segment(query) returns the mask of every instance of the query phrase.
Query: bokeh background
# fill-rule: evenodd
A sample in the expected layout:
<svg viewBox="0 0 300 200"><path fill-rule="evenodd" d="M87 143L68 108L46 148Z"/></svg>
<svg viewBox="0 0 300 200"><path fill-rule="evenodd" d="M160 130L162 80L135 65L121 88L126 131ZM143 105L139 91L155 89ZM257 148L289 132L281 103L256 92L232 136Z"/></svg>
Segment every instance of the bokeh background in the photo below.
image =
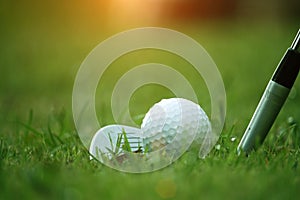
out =
<svg viewBox="0 0 300 200"><path fill-rule="evenodd" d="M1 64L0 95L2 116L12 115L12 117L21 116L32 108L42 118L49 112L63 107L70 112L72 85L77 71L81 63L90 51L99 43L108 37L121 31L137 27L150 26L160 26L180 31L194 38L203 45L219 67L224 77L229 94L229 104L233 102L243 106L243 98L236 96L230 100L231 86L236 90L248 91L253 87L254 93L249 96L259 95L255 92L262 90L284 51L291 42L299 26L299 1L270 0L261 2L245 0L218 0L214 1L204 0L119 0L99 1L95 0L79 1L70 1L64 0L59 2L53 1L9 1L4 0L0 2L1 44ZM240 82L244 82L245 89L240 87ZM255 69L257 65L261 68L260 73ZM258 87L253 86L254 82ZM257 73L262 75L257 77Z"/></svg>
<svg viewBox="0 0 300 200"><path fill-rule="evenodd" d="M119 194L125 198L129 197L126 192L130 191L134 195L134 187L141 188L141 194L147 195L138 199L168 198L168 191L171 191L171 197L193 198L184 174L179 174L179 178L161 180L159 175L140 177L123 175L103 167L100 173L91 173L100 169L85 166L81 160L77 162L80 173L73 184L72 179L77 172L75 166L64 163L63 167L52 167L57 161L45 162L46 158L34 156L28 160L18 161L18 153L24 150L18 148L17 144L35 147L35 136L26 137L27 132L34 132L30 127L40 130L49 129L49 121L53 120L53 116L64 116L63 124L64 130L76 133L72 117L72 90L75 77L80 65L91 50L103 40L119 32L133 28L147 26L159 26L183 32L198 41L208 52L216 63L223 77L227 94L227 114L225 130L235 129L234 134L238 141L241 137L262 93L276 66L300 27L300 1L296 0L175 0L64 0L57 1L19 0L0 0L0 140L5 142L9 148L14 149L16 159L0 165L6 174L0 182L0 187L6 185L3 190L4 197L16 197L12 193L18 190L28 198L35 197L61 197L74 198L79 196L86 197L79 188L85 188L86 193L96 194L97 187L89 181L102 185L99 190L111 198L119 199L112 189L118 180L125 181L125 185L117 186ZM172 66L188 76L193 77L193 71L187 68L185 63L166 53L145 51L117 60L108 71L97 93L97 107L99 119L103 125L113 123L109 105L110 90L122 73L138 64L150 62L155 60ZM208 185L190 177L194 184L193 189L201 188L202 192L211 191L210 195L206 193L206 197L218 198L212 189L217 187L220 193L225 193L232 197L243 197L242 192L233 194L225 180L230 180L238 187L238 181L244 174L225 175L232 169L222 167L214 180L210 178L218 168L205 167L206 175L202 174L199 178L206 180ZM171 97L172 93L165 88L157 86L146 86L136 92L131 102L132 116L138 116L146 112L152 104L162 98ZM300 100L300 83L298 79L292 92L273 129L277 131L280 123L287 119L300 120L299 104ZM267 187L269 176L278 182L280 178L288 183L292 180L299 185L299 179L288 179L295 176L288 171L289 176L279 172L278 178L272 176L273 172L263 171L246 177L247 181L242 186L252 188L253 192ZM209 97L199 93L198 97L203 100L203 107L209 112ZM22 131L15 122L31 123L28 131ZM277 185L272 188L283 192L283 197L287 197L290 193ZM256 177L262 177L261 188L256 183ZM168 171L161 177L174 176L173 172ZM198 82L191 77L192 82L196 89ZM42 163L51 167L33 167ZM161 185L167 185L165 190L160 191ZM10 181L11 176L21 181ZM147 180L153 185L148 188ZM183 183L176 186L178 180ZM54 195L58 190L61 195ZM205 87L200 84L199 88ZM137 118L139 124L141 119Z"/></svg>

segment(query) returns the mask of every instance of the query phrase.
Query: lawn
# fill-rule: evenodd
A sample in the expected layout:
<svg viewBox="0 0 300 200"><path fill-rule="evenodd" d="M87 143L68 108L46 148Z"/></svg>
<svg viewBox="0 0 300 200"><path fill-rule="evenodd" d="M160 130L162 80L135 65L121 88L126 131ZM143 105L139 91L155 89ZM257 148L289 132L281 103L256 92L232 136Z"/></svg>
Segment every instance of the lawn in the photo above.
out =
<svg viewBox="0 0 300 200"><path fill-rule="evenodd" d="M43 12L31 12L13 6L1 11L1 19L0 76L0 199L144 199L280 199L296 199L300 194L300 168L298 164L300 155L300 112L299 108L300 96L300 79L297 80L286 103L261 149L247 157L236 155L236 148L264 89L276 66L298 30L298 23L276 22L265 22L234 20L203 22L186 27L171 25L164 26L183 32L196 40L207 50L218 66L224 81L227 97L227 113L224 129L216 146L205 160L197 158L197 149L192 148L173 164L159 171L143 174L132 174L122 173L107 167L94 160L90 160L88 153L79 140L72 117L72 90L74 79L82 61L95 46L109 36L125 29L105 31L105 27L98 27L91 23L85 24L83 18L76 23L59 13L53 19L49 9L45 15L37 15ZM138 64L156 61L174 67L189 78L195 90L205 90L205 86L193 78L193 70L189 68L185 62L165 52L147 50L142 52L135 52L114 62L97 90L96 107L99 120L103 125L114 123L108 103L113 85L125 71ZM135 92L130 103L130 110L133 116L144 115L151 105L163 98L173 97L172 92L165 88L155 85L143 87ZM197 93L204 109L210 114L210 102L206 91ZM14 15L9 14L15 11Z"/></svg>

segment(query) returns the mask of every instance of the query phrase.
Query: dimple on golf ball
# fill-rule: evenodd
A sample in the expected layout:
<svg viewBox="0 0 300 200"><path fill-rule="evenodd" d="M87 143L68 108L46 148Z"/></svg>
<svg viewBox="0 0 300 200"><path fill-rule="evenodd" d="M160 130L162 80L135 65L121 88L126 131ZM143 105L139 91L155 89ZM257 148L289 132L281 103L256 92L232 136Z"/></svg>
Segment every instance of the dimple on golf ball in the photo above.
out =
<svg viewBox="0 0 300 200"><path fill-rule="evenodd" d="M201 107L197 104L189 100L181 98L171 98L169 99L164 99L154 105L146 114L141 126L141 130L143 139L143 146L149 150L149 152L158 150L163 147L167 145L172 145L172 148L176 149L182 143L187 141L200 140L205 137L206 133L211 130L211 125L208 118L206 114Z"/></svg>

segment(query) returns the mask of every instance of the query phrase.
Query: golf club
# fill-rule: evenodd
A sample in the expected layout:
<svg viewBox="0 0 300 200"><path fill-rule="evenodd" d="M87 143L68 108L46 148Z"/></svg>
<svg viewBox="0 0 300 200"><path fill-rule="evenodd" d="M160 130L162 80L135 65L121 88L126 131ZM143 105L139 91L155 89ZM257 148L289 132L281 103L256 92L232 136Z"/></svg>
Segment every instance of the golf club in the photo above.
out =
<svg viewBox="0 0 300 200"><path fill-rule="evenodd" d="M262 144L264 140L272 126L276 118L288 96L291 89L297 77L299 71L300 65L300 28L290 48L285 53L267 86L258 105L246 130L237 148L238 154L242 151L248 154L253 150L257 149L258 146Z"/></svg>

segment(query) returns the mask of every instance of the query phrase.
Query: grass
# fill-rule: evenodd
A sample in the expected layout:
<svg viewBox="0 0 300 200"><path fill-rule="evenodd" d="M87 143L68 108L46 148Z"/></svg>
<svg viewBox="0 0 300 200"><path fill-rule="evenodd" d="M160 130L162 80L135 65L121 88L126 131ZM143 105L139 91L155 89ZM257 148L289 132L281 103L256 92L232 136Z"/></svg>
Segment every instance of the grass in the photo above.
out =
<svg viewBox="0 0 300 200"><path fill-rule="evenodd" d="M89 158L88 152L82 147L75 131L67 128L62 132L47 129L40 131L33 128L29 125L19 124L16 137L2 137L0 141L1 169L1 198L6 199L24 198L69 199L83 199L95 197L101 197L109 199L128 198L139 199L141 194L143 199L164 198L173 197L177 199L198 197L216 199L220 198L226 193L226 199L239 198L254 199L252 198L290 199L299 193L298 189L300 183L299 168L298 164L300 151L299 146L299 131L294 124L290 125L286 122L280 125L286 128L279 136L271 135L261 149L247 158L243 156L238 157L235 152L238 140L234 140L236 131L234 127L224 131L217 145L206 159L202 160L197 158L197 150L195 146L171 166L157 172L138 175L121 173L104 166ZM58 120L53 122L61 124Z"/></svg>
<svg viewBox="0 0 300 200"><path fill-rule="evenodd" d="M53 23L50 27L29 15L20 21L18 17L12 18L10 23L4 24L7 28L1 34L1 49L0 112L0 199L140 199L144 200L151 199L296 199L300 194L300 169L299 165L300 151L299 111L300 89L298 79L285 106L276 121L263 146L249 157L236 155L236 148L264 88L276 65L293 38L299 24L277 23L225 22L199 25L195 28L174 28L190 35L202 44L214 59L222 74L227 92L227 114L225 126L218 143L205 160L197 158L197 148L193 147L172 165L156 172L144 174L129 174L118 172L90 159L87 151L80 142L73 123L71 105L72 86L78 67L90 50L110 33L103 33L101 27L88 31L83 22L65 27L62 23L57 25ZM193 70L188 70L185 63L160 52L150 52L149 57L139 54L132 54L117 60L99 85L97 92L97 106L99 121L105 125L113 122L111 112L107 106L111 88L124 71L141 62L149 62L159 53L161 62L173 66L189 77L193 77ZM135 92L130 102L130 107L134 117L145 113L150 105L162 98L170 97L174 94L165 88L157 86L146 86ZM204 94L198 93L204 108L209 111L209 101ZM198 86L197 78L191 78L192 85L196 88L202 88L203 82ZM121 70L116 70L120 64L127 66Z"/></svg>

